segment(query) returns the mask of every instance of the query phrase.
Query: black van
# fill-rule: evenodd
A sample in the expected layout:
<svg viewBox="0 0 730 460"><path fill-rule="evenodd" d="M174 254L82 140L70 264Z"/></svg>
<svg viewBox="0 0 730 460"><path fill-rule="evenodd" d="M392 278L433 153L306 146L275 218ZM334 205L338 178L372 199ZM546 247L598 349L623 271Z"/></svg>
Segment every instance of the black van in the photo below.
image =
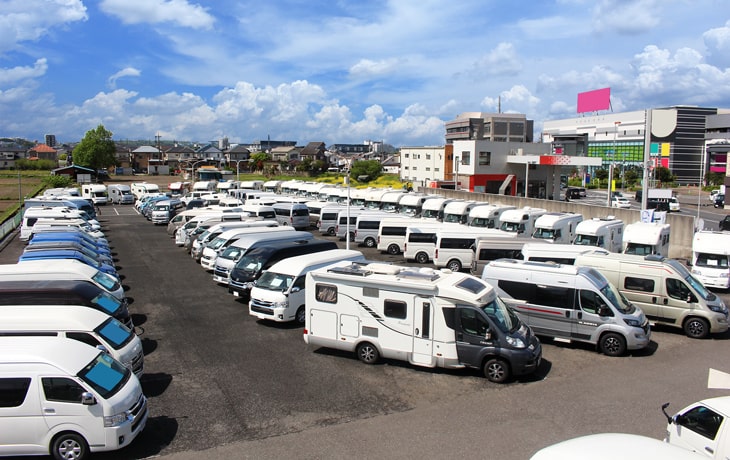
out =
<svg viewBox="0 0 730 460"><path fill-rule="evenodd" d="M263 272L282 259L329 250L339 249L335 241L313 240L280 242L252 249L240 259L230 273L229 293L248 299L254 282L258 279Z"/></svg>
<svg viewBox="0 0 730 460"><path fill-rule="evenodd" d="M91 282L84 280L44 280L30 279L24 280L0 281L0 309L4 305L78 305L93 308L112 316L131 329L134 327L130 316L126 299L121 301Z"/></svg>

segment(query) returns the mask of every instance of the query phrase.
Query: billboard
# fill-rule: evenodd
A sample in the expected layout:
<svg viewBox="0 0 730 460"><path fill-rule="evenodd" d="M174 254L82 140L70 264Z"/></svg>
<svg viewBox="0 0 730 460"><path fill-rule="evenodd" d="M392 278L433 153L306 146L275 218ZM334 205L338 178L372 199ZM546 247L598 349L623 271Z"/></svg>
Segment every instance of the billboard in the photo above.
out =
<svg viewBox="0 0 730 460"><path fill-rule="evenodd" d="M577 105L577 113L593 112L601 110L608 110L610 107L610 87L581 93L578 94Z"/></svg>

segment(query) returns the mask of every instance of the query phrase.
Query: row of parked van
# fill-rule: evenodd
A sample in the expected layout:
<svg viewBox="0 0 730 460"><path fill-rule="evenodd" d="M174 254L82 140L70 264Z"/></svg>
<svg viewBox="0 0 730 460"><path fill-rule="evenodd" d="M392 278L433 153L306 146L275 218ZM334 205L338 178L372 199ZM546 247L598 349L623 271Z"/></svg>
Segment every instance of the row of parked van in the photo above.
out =
<svg viewBox="0 0 730 460"><path fill-rule="evenodd" d="M0 265L0 434L0 455L50 455L58 459L85 459L90 452L115 450L129 445L144 428L148 415L147 402L139 381L144 371L144 359L141 341L135 333L126 298L114 265L113 254L101 229L91 230L90 220L67 216L79 210L71 207L66 196L59 200L64 206L38 206L32 199L27 203L23 223L31 231L27 234L28 244L17 263Z"/></svg>

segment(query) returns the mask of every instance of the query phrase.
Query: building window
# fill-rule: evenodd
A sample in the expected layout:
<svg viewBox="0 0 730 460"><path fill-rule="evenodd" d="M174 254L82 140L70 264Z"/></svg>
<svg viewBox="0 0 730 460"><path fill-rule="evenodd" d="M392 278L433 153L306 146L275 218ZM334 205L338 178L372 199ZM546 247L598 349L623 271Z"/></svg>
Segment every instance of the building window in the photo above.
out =
<svg viewBox="0 0 730 460"><path fill-rule="evenodd" d="M424 170L429 171L432 169L430 167L425 167L427 168Z"/></svg>
<svg viewBox="0 0 730 460"><path fill-rule="evenodd" d="M426 154L426 159L429 160L431 159L431 154Z"/></svg>
<svg viewBox="0 0 730 460"><path fill-rule="evenodd" d="M462 151L461 154L461 164L464 165L470 165L470 152L466 151Z"/></svg>
<svg viewBox="0 0 730 460"><path fill-rule="evenodd" d="M482 166L490 165L491 161L491 152L479 152L479 165Z"/></svg>
<svg viewBox="0 0 730 460"><path fill-rule="evenodd" d="M409 158L409 154L407 153L405 153L404 156L405 158Z"/></svg>
<svg viewBox="0 0 730 460"><path fill-rule="evenodd" d="M440 168L436 168L438 167L434 168L435 173L436 172L440 171Z"/></svg>

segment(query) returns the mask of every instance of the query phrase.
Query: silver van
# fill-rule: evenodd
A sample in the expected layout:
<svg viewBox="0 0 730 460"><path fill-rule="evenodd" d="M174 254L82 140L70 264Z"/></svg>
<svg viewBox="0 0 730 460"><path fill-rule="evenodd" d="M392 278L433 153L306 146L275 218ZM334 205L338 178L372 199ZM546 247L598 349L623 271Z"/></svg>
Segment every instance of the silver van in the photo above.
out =
<svg viewBox="0 0 730 460"><path fill-rule="evenodd" d="M131 191L131 186L124 184L110 184L107 188L109 201L113 204L134 204L135 198Z"/></svg>
<svg viewBox="0 0 730 460"><path fill-rule="evenodd" d="M309 216L309 209L305 204L301 203L277 203L272 206L276 214L276 218L279 225L293 227L298 230L306 230L310 227Z"/></svg>

